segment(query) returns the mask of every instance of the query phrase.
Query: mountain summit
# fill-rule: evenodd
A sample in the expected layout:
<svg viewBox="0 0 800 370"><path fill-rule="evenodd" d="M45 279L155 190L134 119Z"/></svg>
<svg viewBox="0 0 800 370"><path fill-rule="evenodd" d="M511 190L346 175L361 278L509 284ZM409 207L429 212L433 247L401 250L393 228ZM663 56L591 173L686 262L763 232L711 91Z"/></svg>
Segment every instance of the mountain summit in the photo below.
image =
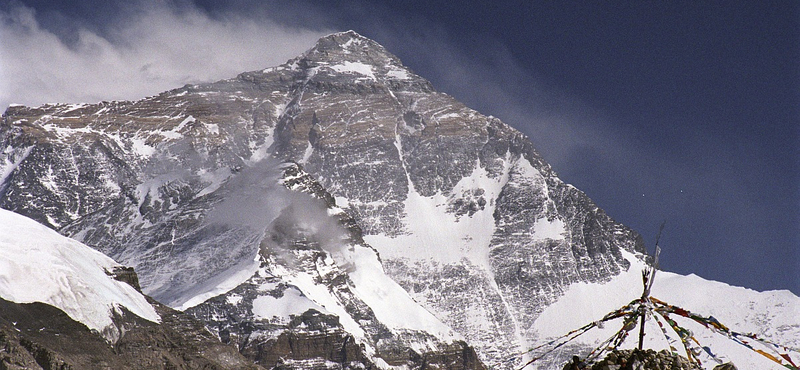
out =
<svg viewBox="0 0 800 370"><path fill-rule="evenodd" d="M558 302L578 284L609 286L642 264L645 249L640 235L609 217L582 192L560 180L523 134L497 119L472 110L418 76L377 43L350 31L322 37L312 49L282 65L207 84L189 85L138 101L8 108L0 124L1 158L0 207L24 214L136 268L144 292L169 305L189 312L261 365L293 367L409 366L416 367L481 368L474 355L493 368L512 368L524 362L527 351L548 332L534 324L550 305Z"/></svg>
<svg viewBox="0 0 800 370"><path fill-rule="evenodd" d="M402 62L378 43L351 30L349 31L331 34L322 38L317 41L316 45L303 54L303 58L317 62L338 63L342 61L347 61L359 63L374 67L392 65L402 68Z"/></svg>

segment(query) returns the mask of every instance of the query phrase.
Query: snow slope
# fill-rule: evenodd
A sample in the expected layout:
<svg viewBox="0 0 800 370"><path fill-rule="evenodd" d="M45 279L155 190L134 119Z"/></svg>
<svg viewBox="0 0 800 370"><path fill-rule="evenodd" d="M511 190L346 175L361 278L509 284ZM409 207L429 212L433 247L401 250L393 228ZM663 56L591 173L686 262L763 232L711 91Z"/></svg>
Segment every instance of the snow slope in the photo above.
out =
<svg viewBox="0 0 800 370"><path fill-rule="evenodd" d="M160 317L142 294L126 283L115 280L107 274L115 267L121 266L110 258L87 246L64 236L28 218L0 208L0 298L19 303L41 302L57 307L74 319L99 332L107 339L113 342L119 333L112 320L112 314L121 307L149 321L160 322Z"/></svg>
<svg viewBox="0 0 800 370"><path fill-rule="evenodd" d="M752 333L763 339L786 346L796 351L789 351L795 364L800 360L800 327L795 320L800 314L800 298L787 291L774 291L760 292L704 279L693 274L686 276L658 270L650 296L705 317L712 316L731 330L740 333ZM631 268L606 284L580 283L572 284L562 297L543 312L533 325L543 344L547 338L557 337L596 320L638 298L642 292L641 272L644 267L643 261L628 252L625 257L631 262ZM672 315L679 325L691 331L699 343L710 348L717 357L725 362L731 361L740 369L785 369L780 365L721 335L713 332L692 321L677 315ZM668 342L655 322L650 317L645 325L646 334L645 347L657 350L668 349L670 344L685 356L684 350L675 333L666 329L673 342ZM577 339L586 348L593 347L621 328L622 320L618 319L605 324L604 329L593 329ZM621 347L630 349L637 345L638 325ZM704 368L711 369L718 364L710 357L702 353L699 358ZM772 349L760 347L750 341L754 347L768 351Z"/></svg>

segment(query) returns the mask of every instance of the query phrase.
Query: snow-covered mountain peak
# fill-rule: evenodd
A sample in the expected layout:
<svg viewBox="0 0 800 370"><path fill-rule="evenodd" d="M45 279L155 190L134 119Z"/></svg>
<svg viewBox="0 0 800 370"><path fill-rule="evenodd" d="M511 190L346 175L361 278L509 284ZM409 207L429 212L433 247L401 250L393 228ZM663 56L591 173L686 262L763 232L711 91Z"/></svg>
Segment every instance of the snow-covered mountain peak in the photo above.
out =
<svg viewBox="0 0 800 370"><path fill-rule="evenodd" d="M13 149L4 159L5 191L0 205L39 220L138 269L144 292L177 308L184 304L234 280L242 281L259 269L259 245L272 241L259 232L244 232L237 226L218 227L204 222L205 214L238 193L236 185L261 158L297 162L331 195L382 257L365 259L376 273L383 271L406 291L406 302L415 302L444 325L474 343L484 361L515 366L507 348L523 349L531 337L530 322L573 281L607 281L629 265L619 252L643 249L639 235L611 219L582 193L559 180L523 134L493 117L484 116L431 86L375 42L347 32L326 36L304 54L283 65L208 84L186 86L140 101L80 108L87 113L73 118L73 111L14 110L4 116L0 143ZM370 307L370 275L349 274L346 267L336 273L330 285L365 296L353 298L347 312L374 340L393 330L405 347L425 340L390 319L384 306ZM322 253L308 249L306 240L289 243L311 262ZM328 293L312 294L308 287L299 290L319 304ZM312 274L332 266L308 263L301 266ZM54 131L60 139L45 142L37 132ZM437 258L420 258L404 251L422 251ZM280 261L266 261L273 272L280 271ZM428 316L415 306L412 313L420 318ZM303 282L285 273L297 287ZM341 293L345 301L355 293Z"/></svg>
<svg viewBox="0 0 800 370"><path fill-rule="evenodd" d="M300 56L287 62L287 64L278 68L288 69L294 71L301 71L305 81L313 80L318 83L329 84L340 84L344 82L352 82L369 85L383 85L389 83L399 84L420 83L430 90L430 83L416 75L406 67L402 63L397 57L389 52L380 44L353 31L347 31L332 34L319 39L316 45ZM268 68L265 72L275 70Z"/></svg>
<svg viewBox="0 0 800 370"><path fill-rule="evenodd" d="M634 270L642 261L630 254L646 250L638 233L616 222L581 191L561 181L521 132L493 117L483 115L435 89L377 43L350 31L325 36L304 54L277 66L212 83L185 86L140 101L36 108L12 107L0 123L0 206L31 217L137 268L144 292L174 307L184 308L217 330L220 337L260 356L266 352L256 337L276 347L293 336L328 328L339 345L366 344L365 358L398 366L411 363L409 348L418 354L464 349L467 344L450 347L450 339L465 338L484 362L495 368L519 368L520 355L544 334L532 325L546 309L581 284L605 285ZM337 217L350 233L332 233L345 249L332 248L309 222L303 207L269 203L287 194L308 204L308 194L330 207L316 207L321 215ZM236 217L223 222L207 222L224 209ZM408 305L401 309L385 304L385 298ZM263 165L286 162L299 163L297 167Z"/></svg>
<svg viewBox="0 0 800 370"><path fill-rule="evenodd" d="M160 322L160 317L142 294L129 284L113 279L113 273L122 266L96 250L64 236L28 218L0 208L0 298L18 303L40 302L49 304L62 310L75 320L100 333L108 340L113 342L120 336L120 329L115 326L114 318L125 314L123 309L152 322Z"/></svg>
<svg viewBox="0 0 800 370"><path fill-rule="evenodd" d="M309 57L316 56L320 57L326 54L336 53L340 52L346 55L351 53L355 56L366 56L391 58L397 60L397 58L386 50L383 46L372 40L363 36L352 30L334 33L320 38L315 45L304 54Z"/></svg>

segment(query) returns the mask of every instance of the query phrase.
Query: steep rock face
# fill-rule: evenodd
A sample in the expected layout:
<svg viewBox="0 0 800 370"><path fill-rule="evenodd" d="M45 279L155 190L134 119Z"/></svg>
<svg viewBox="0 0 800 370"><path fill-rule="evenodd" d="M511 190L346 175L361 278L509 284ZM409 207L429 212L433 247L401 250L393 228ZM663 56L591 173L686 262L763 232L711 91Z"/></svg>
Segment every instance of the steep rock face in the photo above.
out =
<svg viewBox="0 0 800 370"><path fill-rule="evenodd" d="M249 281L277 275L286 286L319 306L323 295L312 294L318 271L338 271L322 286L366 289L367 277L346 268L348 258L380 252L380 266L418 303L476 347L482 359L492 366L513 367L534 336L529 323L572 282L604 282L629 267L620 251L642 252L641 237L611 219L578 190L560 181L522 134L494 118L481 115L447 95L438 92L378 44L350 31L325 37L303 55L281 66L210 84L188 86L135 102L107 102L91 105L50 105L37 108L12 107L3 115L1 128L0 207L23 213L137 268L143 291L174 307L188 308ZM289 219L286 203L267 201L281 172L265 158L299 162L310 173L363 232L363 241L337 260L319 244L309 243L282 221ZM395 340L421 356L438 345L426 346L421 324L406 336L404 327L365 300L360 294L334 293L336 305L351 306L335 313L347 333L362 337L391 362L388 350ZM389 344L382 344L383 326L391 332ZM302 287L298 276L311 277L314 284ZM259 253L266 240L269 250L293 253ZM371 257L351 262L373 264Z"/></svg>
<svg viewBox="0 0 800 370"><path fill-rule="evenodd" d="M297 165L286 165L279 183L298 197L268 225L259 253L261 266L256 274L232 290L190 308L187 312L204 321L227 343L236 344L244 354L266 367L293 368L368 368L394 366L407 366L411 368L482 369L482 364L472 348L462 341L456 341L448 328L410 299L402 289L383 275L376 252L363 241L360 228L355 221L335 205L333 197ZM397 318L388 318L393 313Z"/></svg>
<svg viewBox="0 0 800 370"><path fill-rule="evenodd" d="M544 306L558 296L563 288L576 281L603 281L628 267L619 250L642 252L640 236L610 219L578 190L561 182L520 133L493 118L480 115L446 95L433 90L429 84L401 65L396 58L372 41L349 33L327 36L303 56L290 62L290 68L299 70L300 78L285 116L277 123L275 155L298 161L326 187L364 230L364 239L379 251L388 273L427 308L474 342L491 361L513 362L508 350L522 351L533 335L527 328Z"/></svg>

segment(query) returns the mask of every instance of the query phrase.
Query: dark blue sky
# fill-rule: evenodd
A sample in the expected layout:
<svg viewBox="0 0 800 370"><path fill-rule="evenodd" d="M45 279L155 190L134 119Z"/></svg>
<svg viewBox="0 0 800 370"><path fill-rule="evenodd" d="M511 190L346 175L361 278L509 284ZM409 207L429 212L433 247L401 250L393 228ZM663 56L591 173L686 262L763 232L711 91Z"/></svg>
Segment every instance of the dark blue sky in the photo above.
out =
<svg viewBox="0 0 800 370"><path fill-rule="evenodd" d="M705 277L759 290L788 289L800 295L800 1L553 2L549 1L468 2L436 1L338 2L334 5L309 2L211 1L165 2L174 10L199 9L211 18L226 19L234 15L251 19L269 19L290 28L332 31L352 29L383 44L436 87L485 114L491 114L526 133L563 179L584 191L615 219L641 232L651 249L661 221L667 221L662 240L662 269ZM27 1L24 5L35 9L39 23L69 43L79 29L88 29L113 41L115 28L145 3L86 1L61 2Z"/></svg>

